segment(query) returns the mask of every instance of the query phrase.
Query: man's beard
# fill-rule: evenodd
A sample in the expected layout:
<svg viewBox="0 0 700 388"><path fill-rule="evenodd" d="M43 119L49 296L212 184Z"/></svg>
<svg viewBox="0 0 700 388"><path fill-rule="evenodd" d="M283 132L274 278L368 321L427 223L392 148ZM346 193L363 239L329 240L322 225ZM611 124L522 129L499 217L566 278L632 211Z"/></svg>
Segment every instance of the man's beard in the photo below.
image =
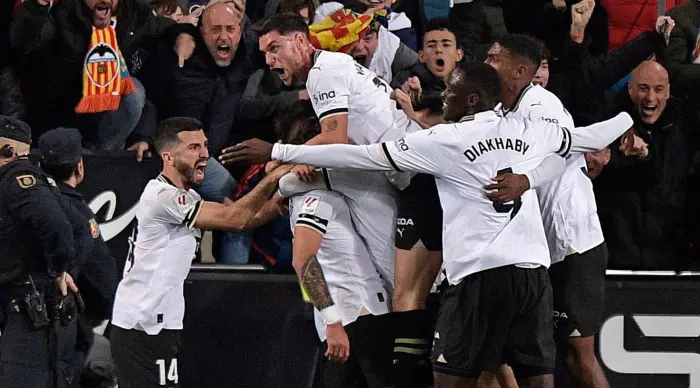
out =
<svg viewBox="0 0 700 388"><path fill-rule="evenodd" d="M180 159L175 158L174 162L174 166L176 170L177 170L181 177L182 183L188 186L195 186L201 183L196 183L194 176L196 163L195 165L189 165L184 162Z"/></svg>

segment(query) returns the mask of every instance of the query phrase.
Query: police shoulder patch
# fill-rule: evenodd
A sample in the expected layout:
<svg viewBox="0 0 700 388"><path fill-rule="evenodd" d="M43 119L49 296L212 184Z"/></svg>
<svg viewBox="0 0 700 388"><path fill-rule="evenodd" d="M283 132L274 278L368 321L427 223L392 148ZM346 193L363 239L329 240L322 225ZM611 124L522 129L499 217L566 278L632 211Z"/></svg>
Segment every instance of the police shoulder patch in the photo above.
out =
<svg viewBox="0 0 700 388"><path fill-rule="evenodd" d="M36 178L32 175L20 175L22 176L17 176L16 179L21 189L27 189L32 187L36 185Z"/></svg>

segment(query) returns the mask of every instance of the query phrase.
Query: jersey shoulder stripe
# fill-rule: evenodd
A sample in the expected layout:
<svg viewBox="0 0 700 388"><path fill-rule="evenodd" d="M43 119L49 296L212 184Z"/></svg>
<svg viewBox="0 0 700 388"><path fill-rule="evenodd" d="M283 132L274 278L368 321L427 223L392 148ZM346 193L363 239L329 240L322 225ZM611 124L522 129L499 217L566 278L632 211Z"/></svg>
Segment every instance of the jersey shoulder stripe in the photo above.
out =
<svg viewBox="0 0 700 388"><path fill-rule="evenodd" d="M316 231L323 235L327 232L328 220L322 218L314 215L302 213L301 215L300 213L296 222L296 226L307 227Z"/></svg>
<svg viewBox="0 0 700 388"><path fill-rule="evenodd" d="M385 142L381 143L381 148L384 155L386 159L389 163L393 169L399 172L403 172L402 171L395 162L391 156L389 152Z"/></svg>

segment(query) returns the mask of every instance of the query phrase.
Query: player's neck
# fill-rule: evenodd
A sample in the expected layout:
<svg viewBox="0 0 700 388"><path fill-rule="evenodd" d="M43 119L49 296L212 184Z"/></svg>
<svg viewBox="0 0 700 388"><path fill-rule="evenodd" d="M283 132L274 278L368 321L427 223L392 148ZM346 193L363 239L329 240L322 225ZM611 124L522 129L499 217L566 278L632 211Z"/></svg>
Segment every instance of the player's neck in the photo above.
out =
<svg viewBox="0 0 700 388"><path fill-rule="evenodd" d="M303 53L303 62L301 76L299 81L305 83L308 77L308 73L313 66L314 61L314 57L316 50L313 46L309 45L309 46Z"/></svg>
<svg viewBox="0 0 700 388"><path fill-rule="evenodd" d="M165 177L170 183L179 188L184 190L188 190L190 189L189 185L184 182L180 174L173 168L169 166L164 166L163 171L162 169L161 175Z"/></svg>
<svg viewBox="0 0 700 388"><path fill-rule="evenodd" d="M517 102L524 88L525 88L530 84L528 83L524 84L517 83L509 85L502 86L501 98L501 102L504 109L508 110L512 109Z"/></svg>

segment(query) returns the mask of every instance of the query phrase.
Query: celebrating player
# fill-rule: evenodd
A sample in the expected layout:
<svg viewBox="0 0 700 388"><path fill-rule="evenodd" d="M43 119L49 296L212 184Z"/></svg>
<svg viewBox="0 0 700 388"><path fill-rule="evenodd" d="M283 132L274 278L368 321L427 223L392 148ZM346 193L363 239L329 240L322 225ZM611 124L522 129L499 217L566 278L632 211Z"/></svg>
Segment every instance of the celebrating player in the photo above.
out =
<svg viewBox="0 0 700 388"><path fill-rule="evenodd" d="M191 186L203 183L208 157L207 142L200 122L195 119L176 117L162 121L157 129L156 148L163 160L163 173L148 183L140 199L136 217L138 223L130 240L132 245L124 271L124 276L117 289L113 310L111 340L112 351L118 371L119 386L124 388L145 387L179 387L178 374L179 333L183 327L184 303L183 286L201 241L201 229L243 230L274 192L279 178L289 171L289 167L281 167L273 171L247 195L238 201L223 205L202 200Z"/></svg>
<svg viewBox="0 0 700 388"><path fill-rule="evenodd" d="M439 178L436 182L443 211L443 246L445 270L449 284L438 319L433 359L437 387L457 387L472 383L483 371L494 372L504 360L513 368L520 384L533 387L553 387L554 354L552 296L546 269L550 264L549 252L535 193L531 189L511 203L495 204L485 197L483 187L497 173L530 171L552 152L566 157L571 151L586 151L602 149L633 125L630 116L624 113L608 121L573 130L539 121L503 118L493 110L500 96L499 77L494 69L482 63L469 63L456 68L451 75L445 94L445 119L459 123L439 125L429 130L412 133L399 140L366 146L340 145L310 146L274 145L255 139L233 147L231 160L262 162L270 159L294 163L306 163L331 168L389 171L409 171L432 174Z"/></svg>

